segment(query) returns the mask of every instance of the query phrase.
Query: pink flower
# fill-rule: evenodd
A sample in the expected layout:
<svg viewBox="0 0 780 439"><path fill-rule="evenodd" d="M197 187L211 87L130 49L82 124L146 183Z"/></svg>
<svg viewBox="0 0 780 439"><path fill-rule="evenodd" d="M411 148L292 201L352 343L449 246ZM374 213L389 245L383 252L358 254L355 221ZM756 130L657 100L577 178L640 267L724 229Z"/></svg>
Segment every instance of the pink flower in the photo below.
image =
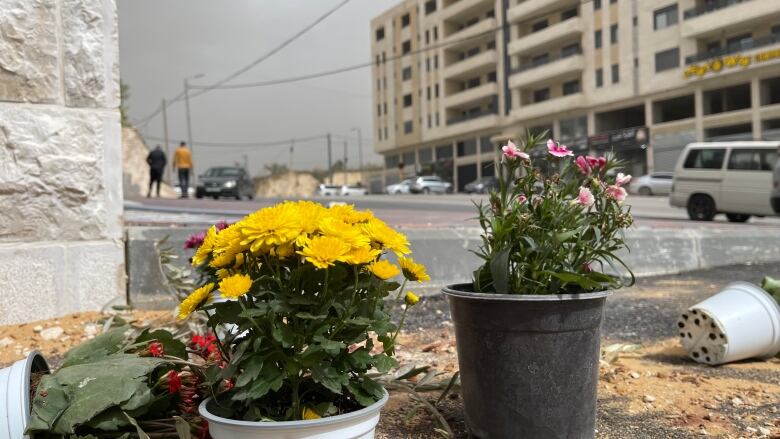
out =
<svg viewBox="0 0 780 439"><path fill-rule="evenodd" d="M586 158L589 164L593 170L597 170L600 168L604 168L606 165L606 157L602 156L600 157L596 157L588 156Z"/></svg>
<svg viewBox="0 0 780 439"><path fill-rule="evenodd" d="M622 202L626 199L627 194L626 189L617 185L611 185L606 188L606 195L610 198L614 199L615 201Z"/></svg>
<svg viewBox="0 0 780 439"><path fill-rule="evenodd" d="M627 184L631 181L632 177L631 175L626 175L622 173L618 173L616 179L616 185L619 186L623 186Z"/></svg>
<svg viewBox="0 0 780 439"><path fill-rule="evenodd" d="M508 141L508 144L502 147L503 155L506 157L511 159L518 158L525 160L527 160L531 157L529 155L521 151L512 141Z"/></svg>
<svg viewBox="0 0 780 439"><path fill-rule="evenodd" d="M590 174L592 170L590 165L588 161L585 156L578 156L575 161L575 163L579 170L586 176L590 175Z"/></svg>
<svg viewBox="0 0 780 439"><path fill-rule="evenodd" d="M576 203L586 207L590 207L595 203L595 199L590 189L581 186L578 197L575 199Z"/></svg>
<svg viewBox="0 0 780 439"><path fill-rule="evenodd" d="M549 139L547 143L548 152L552 155L556 157L560 157L573 156L573 152L566 147L566 146L559 143L551 139Z"/></svg>
<svg viewBox="0 0 780 439"><path fill-rule="evenodd" d="M522 194L518 196L516 200L517 204L523 204L527 201L527 197L523 194Z"/></svg>
<svg viewBox="0 0 780 439"><path fill-rule="evenodd" d="M203 243L205 236L206 232L202 232L191 235L185 242L184 247L186 249L199 248Z"/></svg>

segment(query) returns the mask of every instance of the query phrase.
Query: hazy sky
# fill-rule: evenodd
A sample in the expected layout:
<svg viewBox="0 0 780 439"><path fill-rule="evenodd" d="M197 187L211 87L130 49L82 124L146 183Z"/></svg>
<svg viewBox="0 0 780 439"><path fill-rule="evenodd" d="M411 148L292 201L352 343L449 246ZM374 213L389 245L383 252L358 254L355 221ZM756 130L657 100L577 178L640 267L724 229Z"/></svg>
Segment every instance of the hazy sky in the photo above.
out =
<svg viewBox="0 0 780 439"><path fill-rule="evenodd" d="M183 90L183 78L201 73L206 76L190 82L207 86L250 63L338 4L342 0L119 0L121 77L130 87L129 112L131 120L141 119L156 109L163 97L171 98ZM215 90L190 100L196 171L201 172L209 165L228 165L242 161L246 153L252 173L260 173L266 163L289 163L289 146L253 148L209 148L197 146L197 142L264 142L297 137L304 138L329 132L353 137L348 146L350 166L358 163L355 127L362 128L364 163L379 163L380 157L373 152L371 88L370 68L302 82L247 89ZM399 0L352 0L294 43L231 82L243 83L297 76L370 61L370 19L396 4ZM325 139L296 144L293 160L296 169L328 166ZM169 136L171 140L187 140L183 101L168 108ZM162 119L158 115L141 130L145 136L162 137ZM343 156L344 140L333 138L333 162ZM158 142L147 140L150 146Z"/></svg>

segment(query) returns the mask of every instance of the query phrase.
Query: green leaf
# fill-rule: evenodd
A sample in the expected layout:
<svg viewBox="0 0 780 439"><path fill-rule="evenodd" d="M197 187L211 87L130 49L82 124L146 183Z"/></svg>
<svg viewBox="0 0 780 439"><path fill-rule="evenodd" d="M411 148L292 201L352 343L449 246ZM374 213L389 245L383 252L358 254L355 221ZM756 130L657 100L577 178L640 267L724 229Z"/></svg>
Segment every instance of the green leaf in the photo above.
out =
<svg viewBox="0 0 780 439"><path fill-rule="evenodd" d="M322 320L328 317L327 315L315 315L308 312L299 312L294 315L298 318L309 320Z"/></svg>
<svg viewBox="0 0 780 439"><path fill-rule="evenodd" d="M120 428L130 425L124 413L120 408L113 407L94 417L88 422L85 425L98 430L105 431L116 431Z"/></svg>
<svg viewBox="0 0 780 439"><path fill-rule="evenodd" d="M571 230L566 232L558 233L555 235L555 239L556 243L560 245L561 244L567 241L578 234L580 230Z"/></svg>
<svg viewBox="0 0 780 439"><path fill-rule="evenodd" d="M507 246L493 255L490 261L490 270L493 281L494 290L498 293L510 293L509 284L509 257L511 246Z"/></svg>
<svg viewBox="0 0 780 439"><path fill-rule="evenodd" d="M581 275L576 273L564 272L559 273L548 273L557 278L567 284L576 284L583 289L588 291L596 289L602 286L600 283L590 279L584 275Z"/></svg>
<svg viewBox="0 0 780 439"><path fill-rule="evenodd" d="M350 392L358 403L365 407L369 406L375 403L377 400L358 383L353 382L349 382L347 386L348 391Z"/></svg>
<svg viewBox="0 0 780 439"><path fill-rule="evenodd" d="M362 347L349 354L349 359L350 363L353 367L363 369L368 368L371 363L373 359L370 354L369 350L364 347Z"/></svg>
<svg viewBox="0 0 780 439"><path fill-rule="evenodd" d="M321 335L313 336L313 340L327 353L331 355L336 355L343 350L346 346L343 342L335 340L328 339Z"/></svg>
<svg viewBox="0 0 780 439"><path fill-rule="evenodd" d="M259 376L248 386L239 391L233 398L234 401L257 400L264 396L272 390L276 391L282 386L284 375L271 361L265 364Z"/></svg>
<svg viewBox="0 0 780 439"><path fill-rule="evenodd" d="M246 386L250 382L256 379L263 369L264 359L262 356L256 355L251 357L241 365L244 367L243 371L239 374L234 387L240 388Z"/></svg>
<svg viewBox="0 0 780 439"><path fill-rule="evenodd" d="M288 325L281 322L275 322L272 332L273 337L276 341L281 343L283 347L287 348L292 347L295 343L296 335L294 331Z"/></svg>
<svg viewBox="0 0 780 439"><path fill-rule="evenodd" d="M389 372L390 370L398 365L398 362L393 358L383 353L372 356L372 364L379 372L383 374Z"/></svg>
<svg viewBox="0 0 780 439"><path fill-rule="evenodd" d="M368 393L373 396L376 400L381 399L384 394L384 388L377 382L367 377L363 377L361 381L361 387Z"/></svg>
<svg viewBox="0 0 780 439"><path fill-rule="evenodd" d="M314 381L321 384L333 392L338 394L342 394L342 387L348 385L349 381L348 377L331 366L327 366L322 364L319 364L312 367L312 377Z"/></svg>
<svg viewBox="0 0 780 439"><path fill-rule="evenodd" d="M179 416L174 416L175 426L179 439L192 439L191 432L191 427L189 423L185 420Z"/></svg>
<svg viewBox="0 0 780 439"><path fill-rule="evenodd" d="M130 326L126 326L117 327L97 336L91 340L85 342L70 350L66 355L62 366L63 368L75 365L97 361L117 352L126 344L126 333L130 330Z"/></svg>
<svg viewBox="0 0 780 439"><path fill-rule="evenodd" d="M125 413L126 418L127 418L131 425L133 425L136 429L139 439L150 439L150 438L142 429L134 418L129 415Z"/></svg>
<svg viewBox="0 0 780 439"><path fill-rule="evenodd" d="M167 356L171 356L186 360L188 359L188 356L185 344L178 340L176 340L170 332L163 330L156 330L152 332L148 330L144 330L135 341L135 343L149 342L155 340L162 344L164 353Z"/></svg>

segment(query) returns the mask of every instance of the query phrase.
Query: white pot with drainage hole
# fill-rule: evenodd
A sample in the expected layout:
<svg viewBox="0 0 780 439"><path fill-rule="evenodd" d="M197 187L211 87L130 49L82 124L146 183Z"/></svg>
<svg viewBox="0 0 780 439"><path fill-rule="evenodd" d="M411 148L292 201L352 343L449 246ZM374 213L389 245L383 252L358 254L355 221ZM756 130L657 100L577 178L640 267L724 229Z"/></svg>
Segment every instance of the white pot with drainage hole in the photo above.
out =
<svg viewBox="0 0 780 439"><path fill-rule="evenodd" d="M24 359L18 361L7 368L0 370L0 439L29 439L25 432L31 415L30 382L32 373L49 373L49 368L43 356L38 351L33 351Z"/></svg>
<svg viewBox="0 0 780 439"><path fill-rule="evenodd" d="M780 305L765 291L756 285L745 282L736 282L730 284L721 292L693 306L681 316L677 324L678 334L685 349L693 360L705 364L716 365L751 358L769 358L780 352Z"/></svg>

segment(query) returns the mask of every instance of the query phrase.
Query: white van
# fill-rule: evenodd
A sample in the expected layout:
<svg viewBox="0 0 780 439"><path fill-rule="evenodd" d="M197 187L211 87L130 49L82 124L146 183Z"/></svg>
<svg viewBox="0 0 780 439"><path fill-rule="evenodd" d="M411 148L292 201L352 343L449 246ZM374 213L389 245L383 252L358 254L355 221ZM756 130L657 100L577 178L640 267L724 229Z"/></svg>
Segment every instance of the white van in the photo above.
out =
<svg viewBox="0 0 780 439"><path fill-rule="evenodd" d="M778 153L780 142L756 141L738 141L736 142L717 142L693 143L686 146L677 163L670 198L670 205L678 207L686 207L691 220L711 221L717 213L725 213L730 222L745 222L752 216L769 216L774 214L770 201L770 193L773 185L772 176Z"/></svg>

